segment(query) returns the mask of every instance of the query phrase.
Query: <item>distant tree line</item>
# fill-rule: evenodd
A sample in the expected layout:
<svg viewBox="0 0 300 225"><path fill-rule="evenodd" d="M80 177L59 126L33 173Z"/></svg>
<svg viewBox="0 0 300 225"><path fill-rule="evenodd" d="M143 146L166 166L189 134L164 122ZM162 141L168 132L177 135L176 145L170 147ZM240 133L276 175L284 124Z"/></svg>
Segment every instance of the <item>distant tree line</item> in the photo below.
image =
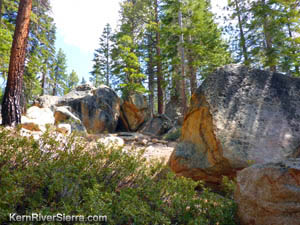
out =
<svg viewBox="0 0 300 225"><path fill-rule="evenodd" d="M300 64L300 0L229 0L224 12L223 24L218 25L209 0L122 0L121 5L119 27L113 32L109 24L105 26L94 55L93 68L90 74L90 81L96 86L105 84L119 91L124 98L135 93L143 93L147 95L152 113L164 114L167 102L172 101L181 106L183 114L186 111L189 99L193 94L200 82L218 67L230 63L241 63L249 66L286 74L292 76L300 76L299 68ZM0 75L14 90L19 89L13 94L4 93L3 105L8 96L13 99L13 95L20 94L19 104L24 108L35 96L43 94L62 95L67 93L80 81L75 71L70 74L66 74L66 56L62 50L55 51L56 29L50 11L50 0L0 0ZM10 66L14 56L10 54L15 51L12 45L18 37L13 33L18 25L17 10L31 3L30 24L28 30L28 39L23 37L25 47L24 62L12 64L19 66L17 70ZM21 87L17 87L14 79L20 80ZM81 83L86 83L86 79L82 78Z"/></svg>
<svg viewBox="0 0 300 225"><path fill-rule="evenodd" d="M223 23L217 27L216 16L212 13L210 0L123 0L121 4L120 17L120 25L117 30L112 31L109 24L106 25L99 41L99 47L95 50L94 63L90 81L97 85L102 83L120 90L125 97L134 92L146 93L152 110L160 114L164 113L166 103L171 100L179 103L185 112L189 98L195 91L200 82L217 67L230 63L241 63L253 67L280 72L293 76L300 76L299 70L300 62L300 0L230 0L223 10L227 16L222 17Z"/></svg>
<svg viewBox="0 0 300 225"><path fill-rule="evenodd" d="M39 95L46 94L61 95L67 92L78 83L78 76L74 70L71 74L67 74L66 57L61 48L57 52L55 48L56 32L56 28L51 13L51 6L49 0L33 0L30 21L28 40L26 45L26 49L24 73L21 94L22 94L21 99L22 108L25 109L27 104L35 97ZM9 68L9 63L14 32L16 25L17 13L20 2L19 0L0 0L0 76L6 82ZM2 96L4 94L1 89Z"/></svg>

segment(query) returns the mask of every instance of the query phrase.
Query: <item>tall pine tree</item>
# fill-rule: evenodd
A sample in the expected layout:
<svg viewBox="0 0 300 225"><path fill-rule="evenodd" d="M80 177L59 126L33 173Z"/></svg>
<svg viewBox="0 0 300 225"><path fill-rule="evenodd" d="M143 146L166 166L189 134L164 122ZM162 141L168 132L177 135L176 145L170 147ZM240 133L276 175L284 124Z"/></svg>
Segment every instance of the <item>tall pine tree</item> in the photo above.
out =
<svg viewBox="0 0 300 225"><path fill-rule="evenodd" d="M113 79L112 74L112 60L113 36L111 28L109 24L106 24L106 25L100 38L99 43L100 47L99 48L95 50L93 62L94 62L93 69L90 73L91 73L90 81L96 86L98 86L102 83L106 84L108 86L112 86Z"/></svg>

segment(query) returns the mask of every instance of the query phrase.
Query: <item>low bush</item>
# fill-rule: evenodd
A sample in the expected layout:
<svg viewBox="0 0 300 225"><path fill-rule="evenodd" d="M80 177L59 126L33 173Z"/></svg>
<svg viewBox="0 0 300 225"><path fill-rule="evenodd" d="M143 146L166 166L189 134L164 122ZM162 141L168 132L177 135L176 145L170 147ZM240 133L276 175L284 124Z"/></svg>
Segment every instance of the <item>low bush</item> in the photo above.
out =
<svg viewBox="0 0 300 225"><path fill-rule="evenodd" d="M143 157L141 152L136 153L132 152L127 153L120 148L105 149L101 144L89 145L84 139L74 135L69 137L64 141L58 141L49 133L45 133L39 141L19 136L16 131L8 131L0 127L0 224L21 224L16 222L8 222L8 213L16 213L20 215L29 215L33 213L39 213L43 215L55 215L60 212L69 215L106 215L108 219L107 224L118 225L132 224L138 225L149 224L208 225L235 225L234 218L236 207L233 201L211 192L203 187L201 193L194 189L200 184L185 178L178 178L159 162L148 163ZM38 224L35 222L22 222L22 224ZM41 224L55 224L49 222ZM79 223L67 223L71 224L81 224Z"/></svg>
<svg viewBox="0 0 300 225"><path fill-rule="evenodd" d="M164 137L165 140L170 141L176 141L180 138L181 134L181 128L176 128L178 129L171 130L171 132L167 133Z"/></svg>

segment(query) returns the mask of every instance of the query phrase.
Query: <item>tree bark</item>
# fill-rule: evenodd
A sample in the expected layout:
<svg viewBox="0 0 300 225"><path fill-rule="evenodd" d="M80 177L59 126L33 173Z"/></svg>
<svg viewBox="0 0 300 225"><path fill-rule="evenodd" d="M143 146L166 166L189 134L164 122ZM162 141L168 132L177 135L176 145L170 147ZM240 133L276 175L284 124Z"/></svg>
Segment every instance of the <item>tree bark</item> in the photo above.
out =
<svg viewBox="0 0 300 225"><path fill-rule="evenodd" d="M164 112L164 95L162 86L163 84L162 67L161 62L161 58L160 39L160 34L157 28L156 35L156 44L157 62L157 89L158 107L158 114L163 114ZM158 0L155 0L155 21L157 25L157 27L159 27L158 8Z"/></svg>
<svg viewBox="0 0 300 225"><path fill-rule="evenodd" d="M194 65L193 64L193 56L190 50L189 49L187 56L189 72L190 85L191 97L196 91L197 87L197 83L196 70ZM189 36L189 42L192 43L192 38L193 37Z"/></svg>
<svg viewBox="0 0 300 225"><path fill-rule="evenodd" d="M106 85L109 86L111 85L109 85L110 81L109 72L110 71L109 64L109 46L110 48L109 43L109 38L107 33L106 42Z"/></svg>
<svg viewBox="0 0 300 225"><path fill-rule="evenodd" d="M247 50L245 37L243 28L242 24L241 15L240 9L238 4L238 0L235 0L235 4L238 18L238 22L240 34L240 45L242 48L244 59L244 64L248 66L250 65L248 54Z"/></svg>
<svg viewBox="0 0 300 225"><path fill-rule="evenodd" d="M46 79L46 73L47 72L43 71L42 76L41 85L42 91L42 95L46 94L45 93L45 89Z"/></svg>
<svg viewBox="0 0 300 225"><path fill-rule="evenodd" d="M270 67L270 71L275 72L276 72L276 65L272 64L274 63L271 54L273 48L273 44L272 37L269 31L269 20L267 14L266 16L263 23L263 30L265 38L266 48L267 49L265 49L268 60L271 64ZM265 0L262 0L262 5L265 6Z"/></svg>
<svg viewBox="0 0 300 225"><path fill-rule="evenodd" d="M185 61L184 44L183 33L181 33L180 36L180 47L181 65L181 93L182 109L183 109L182 113L183 115L186 113L187 109L186 90L185 77ZM179 10L178 17L178 22L181 30L182 32L182 14L181 10Z"/></svg>
<svg viewBox="0 0 300 225"><path fill-rule="evenodd" d="M293 36L290 25L290 20L287 25L288 29L289 37L293 40L294 37ZM299 74L299 66L297 65L296 64L295 69L296 74ZM296 55L295 49L294 51L293 49L293 54ZM296 45L296 43L294 42L292 43Z"/></svg>
<svg viewBox="0 0 300 225"><path fill-rule="evenodd" d="M149 85L148 83L149 91L149 100L150 112L150 116L152 119L154 112L154 75L153 52L152 48L153 49L151 38L151 34L149 34L148 37L148 50L149 54L148 71L148 79Z"/></svg>
<svg viewBox="0 0 300 225"><path fill-rule="evenodd" d="M3 0L0 0L0 29L2 26L2 10Z"/></svg>
<svg viewBox="0 0 300 225"><path fill-rule="evenodd" d="M9 68L7 84L5 90L4 98L2 104L2 111L1 109L2 117L2 124L6 126L15 126L21 123L21 112L20 101L22 89L23 75L25 64L26 49L28 36L29 32L30 16L32 7L32 0L20 0L13 42L11 52Z"/></svg>

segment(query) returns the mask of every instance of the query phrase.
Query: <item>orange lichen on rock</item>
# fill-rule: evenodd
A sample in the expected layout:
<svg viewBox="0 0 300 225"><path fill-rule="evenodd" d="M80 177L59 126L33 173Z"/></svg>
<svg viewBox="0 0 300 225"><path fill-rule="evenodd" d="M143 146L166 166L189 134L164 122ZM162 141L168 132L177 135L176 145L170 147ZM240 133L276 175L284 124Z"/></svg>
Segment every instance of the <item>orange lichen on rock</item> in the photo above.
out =
<svg viewBox="0 0 300 225"><path fill-rule="evenodd" d="M145 115L144 110L142 110L138 109L136 105L130 102L126 101L122 104L121 108L122 110L122 118L121 116L122 122L126 125L124 126L128 126L129 130L134 131L136 131L141 124L145 121Z"/></svg>
<svg viewBox="0 0 300 225"><path fill-rule="evenodd" d="M181 141L194 144L196 151L192 154L202 155L206 162L207 166L200 166L201 162L195 162L196 158L192 158L186 159L176 152L176 148L170 158L169 164L172 170L179 175L189 177L195 180L205 180L209 182L219 183L222 179L222 175L225 174L229 176L234 176L236 172L231 168L227 160L223 156L222 146L216 137L214 132L213 121L209 106L204 96L200 96L192 95L192 107L186 115L182 129ZM191 151L187 146L186 151ZM193 165L199 164L198 168Z"/></svg>

